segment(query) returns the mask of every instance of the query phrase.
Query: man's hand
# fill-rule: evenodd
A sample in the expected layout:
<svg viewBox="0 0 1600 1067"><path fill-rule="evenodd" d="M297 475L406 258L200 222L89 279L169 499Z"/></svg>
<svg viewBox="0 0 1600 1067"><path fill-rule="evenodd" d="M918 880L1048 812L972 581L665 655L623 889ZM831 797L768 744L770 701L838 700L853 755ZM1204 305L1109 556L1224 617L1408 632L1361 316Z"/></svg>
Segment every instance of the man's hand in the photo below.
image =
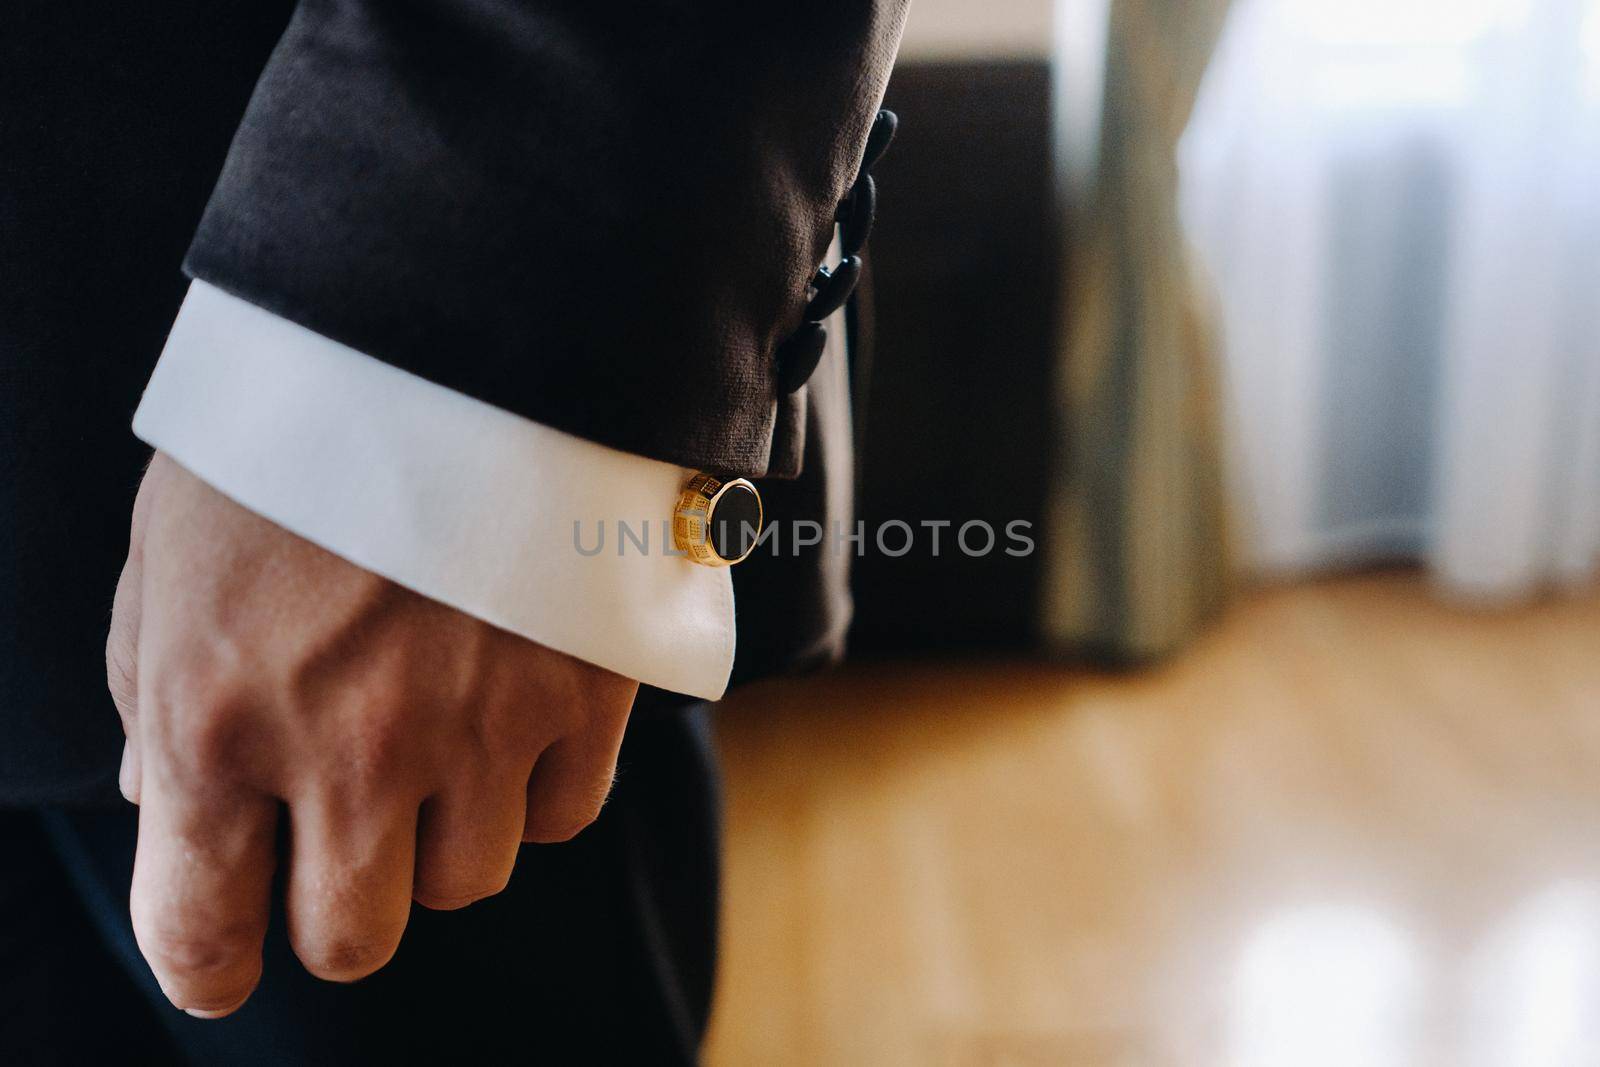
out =
<svg viewBox="0 0 1600 1067"><path fill-rule="evenodd" d="M235 504L158 453L137 495L128 561L118 585L107 652L108 677L127 738L122 775L123 793L142 806L130 909L139 945L173 1004L203 1018L228 1014L243 1003L259 980L281 806L289 821L287 933L310 972L335 982L358 979L384 966L397 948L413 900L432 908L455 908L496 893L507 884L521 841L565 841L593 820L608 792L637 683L502 631L355 567Z"/></svg>

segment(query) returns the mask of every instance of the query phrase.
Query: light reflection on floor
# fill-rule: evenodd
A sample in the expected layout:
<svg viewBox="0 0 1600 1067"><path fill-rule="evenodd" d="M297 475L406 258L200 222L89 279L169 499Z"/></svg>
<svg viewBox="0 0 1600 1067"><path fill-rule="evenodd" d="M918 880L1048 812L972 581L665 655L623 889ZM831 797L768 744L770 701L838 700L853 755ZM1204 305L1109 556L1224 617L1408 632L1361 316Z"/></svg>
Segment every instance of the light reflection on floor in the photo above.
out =
<svg viewBox="0 0 1600 1067"><path fill-rule="evenodd" d="M1231 1011L1223 1060L1235 1067L1404 1067L1433 1062L1473 1067L1591 1067L1600 1061L1600 884L1562 880L1528 897L1491 927L1478 945L1468 950L1460 982L1451 982L1452 962L1435 958L1409 925L1374 905L1330 903L1292 907L1273 913L1245 935L1227 998Z"/></svg>
<svg viewBox="0 0 1600 1067"><path fill-rule="evenodd" d="M1490 1067L1588 1067L1600 1061L1600 885L1563 881L1528 898L1493 930L1473 955L1470 966L1470 1025L1462 1062Z"/></svg>
<svg viewBox="0 0 1600 1067"><path fill-rule="evenodd" d="M1104 676L1037 664L882 666L753 694L724 711L721 729L728 770L729 840L721 994L707 1061L714 1067L788 1067L1595 1067L1600 1064L1600 593L1502 613L1471 613L1439 605L1419 578L1390 574L1275 590L1251 600L1184 659L1158 672Z"/></svg>
<svg viewBox="0 0 1600 1067"><path fill-rule="evenodd" d="M1405 1043L1418 1007L1419 982L1417 950L1405 930L1374 908L1331 904L1290 909L1270 916L1245 938L1231 989L1230 1059L1239 1067L1351 1067L1405 1067L1414 1061Z"/></svg>

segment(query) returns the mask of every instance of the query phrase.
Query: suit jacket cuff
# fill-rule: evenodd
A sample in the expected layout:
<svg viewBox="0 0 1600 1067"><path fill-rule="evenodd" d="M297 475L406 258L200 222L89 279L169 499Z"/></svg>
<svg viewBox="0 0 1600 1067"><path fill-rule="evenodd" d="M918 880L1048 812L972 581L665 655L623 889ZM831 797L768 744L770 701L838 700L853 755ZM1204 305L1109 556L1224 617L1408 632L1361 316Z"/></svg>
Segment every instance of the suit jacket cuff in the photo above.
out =
<svg viewBox="0 0 1600 1067"><path fill-rule="evenodd" d="M245 507L363 568L513 633L654 686L712 700L725 690L734 654L733 591L728 571L699 567L670 552L668 521L688 470L613 449L523 418L396 368L197 280L192 285L134 419L134 433ZM623 543L622 522L634 536Z"/></svg>

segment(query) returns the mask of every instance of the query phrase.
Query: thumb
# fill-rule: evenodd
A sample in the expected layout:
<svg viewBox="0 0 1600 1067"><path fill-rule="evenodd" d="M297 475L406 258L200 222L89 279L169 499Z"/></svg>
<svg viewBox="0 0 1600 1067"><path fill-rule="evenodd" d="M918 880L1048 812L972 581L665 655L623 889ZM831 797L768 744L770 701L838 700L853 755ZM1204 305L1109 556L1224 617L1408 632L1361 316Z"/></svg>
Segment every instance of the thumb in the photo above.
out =
<svg viewBox="0 0 1600 1067"><path fill-rule="evenodd" d="M138 659L138 641L142 593L142 525L139 521L140 510L136 504L129 554L116 588L105 652L107 685L121 720L125 741L119 780L120 791L132 803L139 803L141 765L137 731Z"/></svg>

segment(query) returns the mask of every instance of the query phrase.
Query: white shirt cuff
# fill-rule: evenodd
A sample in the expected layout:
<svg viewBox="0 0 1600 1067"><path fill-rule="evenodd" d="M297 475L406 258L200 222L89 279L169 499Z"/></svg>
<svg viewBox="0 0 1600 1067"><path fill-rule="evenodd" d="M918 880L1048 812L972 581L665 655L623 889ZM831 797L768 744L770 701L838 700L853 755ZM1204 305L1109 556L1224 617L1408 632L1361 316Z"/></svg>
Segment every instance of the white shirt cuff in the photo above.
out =
<svg viewBox="0 0 1600 1067"><path fill-rule="evenodd" d="M513 633L645 683L704 699L718 699L726 689L734 654L734 608L731 575L670 554L670 515L690 471L565 434L400 370L197 280L192 284L134 419L133 432L221 492L286 529L374 573ZM627 523L634 538L621 538L618 523ZM647 552L635 544L643 530Z"/></svg>

